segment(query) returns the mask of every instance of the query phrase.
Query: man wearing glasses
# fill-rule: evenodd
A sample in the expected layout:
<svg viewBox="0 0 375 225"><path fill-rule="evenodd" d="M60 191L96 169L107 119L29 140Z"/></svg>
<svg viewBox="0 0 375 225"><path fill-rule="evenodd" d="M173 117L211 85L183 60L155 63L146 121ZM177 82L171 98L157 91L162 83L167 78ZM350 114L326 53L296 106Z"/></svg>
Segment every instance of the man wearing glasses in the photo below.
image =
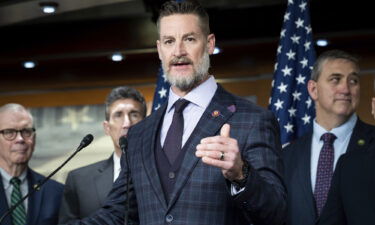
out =
<svg viewBox="0 0 375 225"><path fill-rule="evenodd" d="M29 111L21 105L12 103L0 106L0 173L1 177L0 182L0 216L3 216L10 207L15 204L24 196L34 188L32 187L45 177L28 168L28 163L34 150L36 134L33 125L33 118ZM38 225L42 224L45 225L56 224L58 220L58 210L60 205L63 189L63 185L53 180L49 180L36 192L28 198L7 216L4 219L1 224L12 225Z"/></svg>

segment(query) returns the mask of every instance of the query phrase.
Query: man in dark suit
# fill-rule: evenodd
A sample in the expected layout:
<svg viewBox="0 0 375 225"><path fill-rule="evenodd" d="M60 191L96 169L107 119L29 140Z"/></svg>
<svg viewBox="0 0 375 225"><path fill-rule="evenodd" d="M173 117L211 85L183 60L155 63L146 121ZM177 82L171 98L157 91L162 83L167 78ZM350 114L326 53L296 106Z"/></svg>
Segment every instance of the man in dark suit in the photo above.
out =
<svg viewBox="0 0 375 225"><path fill-rule="evenodd" d="M287 225L311 225L315 224L325 203L327 196L334 168L339 157L347 151L355 151L367 148L373 141L375 130L373 126L366 124L359 119L355 113L359 103L360 94L359 71L358 60L351 55L345 52L337 50L331 50L320 55L314 66L311 79L308 83L308 90L311 98L314 100L316 108L316 116L313 126L313 131L309 133L283 149L283 156L285 167L285 182L287 187L288 197L288 210ZM325 143L327 135L333 137L333 143Z"/></svg>
<svg viewBox="0 0 375 225"><path fill-rule="evenodd" d="M159 39L157 43L158 52L167 78L171 85L168 102L150 116L131 128L128 138L129 173L125 166L115 183L104 207L93 215L80 221L81 224L124 224L124 212L129 212L129 224L143 224L152 225L169 224L184 225L189 224L212 225L268 224L277 225L283 223L286 213L286 195L282 179L282 166L278 124L272 113L246 100L229 93L216 83L214 77L208 73L210 64L209 55L213 53L215 45L215 36L209 32L208 15L202 7L194 1L187 0L178 2L172 1L165 3L160 12L158 23ZM126 177L129 176L131 188L126 190ZM129 195L130 207L126 207L126 191Z"/></svg>
<svg viewBox="0 0 375 225"><path fill-rule="evenodd" d="M31 157L34 150L35 142L35 129L33 126L33 118L29 111L19 104L7 104L0 107L0 172L1 176L0 183L0 216L4 215L8 209L29 192L32 191L34 185L45 178L28 167L28 162ZM53 225L57 223L58 219L58 212L61 200L63 189L63 185L53 180L48 180L38 191L34 193L7 216L4 219L0 224L9 225L41 225Z"/></svg>
<svg viewBox="0 0 375 225"><path fill-rule="evenodd" d="M105 133L111 137L114 148L114 153L107 159L72 171L68 174L65 186L63 199L60 211L59 222L65 223L71 220L78 219L86 217L103 206L107 195L111 189L113 183L118 177L121 168L120 164L121 150L119 144L119 138L127 135L129 128L143 119L146 114L146 105L144 97L136 89L124 86L120 86L111 90L106 99L105 106L105 119L103 126Z"/></svg>
<svg viewBox="0 0 375 225"><path fill-rule="evenodd" d="M338 162L336 168L333 178L332 184L325 207L319 220L318 225L373 225L375 221L375 150L375 146L372 145L371 149L360 151L353 151L341 156Z"/></svg>

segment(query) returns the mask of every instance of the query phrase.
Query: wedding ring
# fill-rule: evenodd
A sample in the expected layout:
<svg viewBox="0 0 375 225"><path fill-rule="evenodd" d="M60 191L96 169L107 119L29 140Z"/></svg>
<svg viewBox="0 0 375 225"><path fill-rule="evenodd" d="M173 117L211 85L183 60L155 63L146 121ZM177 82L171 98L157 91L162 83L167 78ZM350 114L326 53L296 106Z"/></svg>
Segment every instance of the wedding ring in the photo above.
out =
<svg viewBox="0 0 375 225"><path fill-rule="evenodd" d="M224 152L221 152L220 158L219 158L222 162L224 159L224 154L225 156Z"/></svg>

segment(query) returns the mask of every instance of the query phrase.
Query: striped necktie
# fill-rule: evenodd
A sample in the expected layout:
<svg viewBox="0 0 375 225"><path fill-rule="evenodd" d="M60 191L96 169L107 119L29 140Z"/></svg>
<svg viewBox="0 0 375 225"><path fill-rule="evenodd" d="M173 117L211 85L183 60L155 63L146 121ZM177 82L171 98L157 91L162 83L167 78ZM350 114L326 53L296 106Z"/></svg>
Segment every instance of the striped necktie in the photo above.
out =
<svg viewBox="0 0 375 225"><path fill-rule="evenodd" d="M26 223L26 214L25 209L23 204L20 204L20 205L16 207L12 213L12 215L13 225L25 225ZM20 186L21 180L17 177L13 177L10 181L10 182L13 186L13 190L11 194L11 204L12 206L16 204L22 197L22 192L21 194Z"/></svg>

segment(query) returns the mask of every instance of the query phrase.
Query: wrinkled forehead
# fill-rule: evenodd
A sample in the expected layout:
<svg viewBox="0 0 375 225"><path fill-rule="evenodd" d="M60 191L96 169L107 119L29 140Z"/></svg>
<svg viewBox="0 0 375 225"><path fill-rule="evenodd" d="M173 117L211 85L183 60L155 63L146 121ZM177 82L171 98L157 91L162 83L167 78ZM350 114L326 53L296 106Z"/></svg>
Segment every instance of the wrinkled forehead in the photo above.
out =
<svg viewBox="0 0 375 225"><path fill-rule="evenodd" d="M15 110L17 111L12 110L8 110L0 113L0 129L13 128L32 127L33 125L33 119L31 115L28 111L24 110Z"/></svg>

